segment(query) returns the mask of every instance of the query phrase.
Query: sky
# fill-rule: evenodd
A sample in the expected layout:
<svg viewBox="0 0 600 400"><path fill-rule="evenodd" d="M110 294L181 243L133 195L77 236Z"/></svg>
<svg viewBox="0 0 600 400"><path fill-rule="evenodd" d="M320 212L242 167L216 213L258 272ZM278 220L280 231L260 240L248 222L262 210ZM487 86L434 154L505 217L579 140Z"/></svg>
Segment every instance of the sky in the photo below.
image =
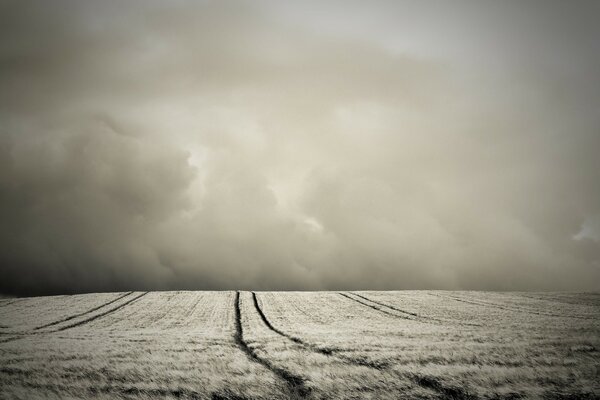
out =
<svg viewBox="0 0 600 400"><path fill-rule="evenodd" d="M600 290L600 26L598 1L505 0L397 1L160 1L0 0L0 292L14 296L126 290L241 289L263 290L444 289L503 290Z"/></svg>

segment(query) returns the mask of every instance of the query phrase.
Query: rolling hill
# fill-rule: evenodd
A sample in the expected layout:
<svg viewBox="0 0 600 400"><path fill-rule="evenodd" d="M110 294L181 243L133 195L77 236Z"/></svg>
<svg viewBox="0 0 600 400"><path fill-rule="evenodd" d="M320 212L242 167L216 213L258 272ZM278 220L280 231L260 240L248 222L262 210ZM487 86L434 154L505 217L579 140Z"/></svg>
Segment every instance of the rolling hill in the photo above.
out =
<svg viewBox="0 0 600 400"><path fill-rule="evenodd" d="M533 293L414 291L374 292L224 292L183 291L175 292L129 292L8 299L0 299L0 399L70 398L129 399L177 398L182 399L435 399L600 398L600 293Z"/></svg>

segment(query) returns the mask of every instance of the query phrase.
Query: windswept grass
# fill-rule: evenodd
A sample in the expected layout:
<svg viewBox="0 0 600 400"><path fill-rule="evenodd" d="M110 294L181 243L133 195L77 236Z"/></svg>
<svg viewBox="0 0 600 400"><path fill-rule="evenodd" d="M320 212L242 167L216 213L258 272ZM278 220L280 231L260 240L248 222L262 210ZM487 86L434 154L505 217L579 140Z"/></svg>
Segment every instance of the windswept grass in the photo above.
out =
<svg viewBox="0 0 600 400"><path fill-rule="evenodd" d="M256 292L143 292L49 297L3 300L0 306L0 399L69 398L186 399L399 399L600 398L600 296L588 293L517 293L404 291L400 292Z"/></svg>

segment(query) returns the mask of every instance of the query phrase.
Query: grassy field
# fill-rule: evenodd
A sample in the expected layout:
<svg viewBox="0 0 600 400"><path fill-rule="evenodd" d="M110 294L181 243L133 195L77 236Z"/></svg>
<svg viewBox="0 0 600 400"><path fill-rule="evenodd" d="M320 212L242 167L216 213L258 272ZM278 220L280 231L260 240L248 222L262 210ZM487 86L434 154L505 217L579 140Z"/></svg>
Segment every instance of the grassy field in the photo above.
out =
<svg viewBox="0 0 600 400"><path fill-rule="evenodd" d="M424 291L364 292L136 292L11 299L0 299L0 399L70 398L133 399L165 398L192 399L435 399L600 398L600 293L515 293Z"/></svg>

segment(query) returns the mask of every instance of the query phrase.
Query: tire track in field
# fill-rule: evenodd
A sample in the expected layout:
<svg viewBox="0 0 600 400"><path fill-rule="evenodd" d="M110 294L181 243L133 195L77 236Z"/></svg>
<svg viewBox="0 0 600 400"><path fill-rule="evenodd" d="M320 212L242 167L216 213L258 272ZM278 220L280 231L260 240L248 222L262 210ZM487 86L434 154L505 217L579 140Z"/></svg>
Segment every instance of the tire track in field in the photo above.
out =
<svg viewBox="0 0 600 400"><path fill-rule="evenodd" d="M81 313L70 316L61 320L59 320L37 327L32 330L38 330L59 324L88 314L98 310L99 309L105 307L134 293L135 292L131 291L110 301L104 303L98 306Z"/></svg>
<svg viewBox="0 0 600 400"><path fill-rule="evenodd" d="M418 314L400 309L396 307L371 299L359 294L354 292L349 292L353 295L359 297L372 303L374 303L394 310L414 317L419 318L423 318L425 317L420 317ZM427 319L429 318L424 318Z"/></svg>
<svg viewBox="0 0 600 400"><path fill-rule="evenodd" d="M481 327L481 324L477 324L453 320L445 320L432 317L427 317L419 315L415 313L403 310L396 307L367 297L354 292L349 293L367 301L396 311L414 317L414 319L409 317L406 318L421 322L443 323L456 323L460 325L475 326Z"/></svg>
<svg viewBox="0 0 600 400"><path fill-rule="evenodd" d="M236 290L235 301L235 331L234 340L237 345L246 355L250 360L260 364L284 380L292 397L306 398L310 393L310 389L304 386L306 379L299 376L295 375L288 371L273 365L272 363L256 354L254 350L248 346L243 336L243 328L241 319L240 296L240 292Z"/></svg>
<svg viewBox="0 0 600 400"><path fill-rule="evenodd" d="M255 307L258 313L265 324L270 330L302 346L311 351L328 356L334 356L337 358L350 363L380 370L387 366L387 364L381 363L376 363L361 359L352 358L338 354L336 350L329 348L323 348L305 341L299 338L286 333L273 326L264 313L258 302L256 294L252 292Z"/></svg>
<svg viewBox="0 0 600 400"><path fill-rule="evenodd" d="M6 301L1 304L0 303L0 308L13 304L23 299L13 299L15 300L7 301Z"/></svg>
<svg viewBox="0 0 600 400"><path fill-rule="evenodd" d="M532 299L540 301L556 303L572 306L579 306L594 307L599 308L600 304L596 303L582 303L576 299L570 298L559 297L551 296L545 295L547 296L536 296L532 294L519 293L515 293L515 295L520 297ZM581 314L580 318L591 318L582 315Z"/></svg>
<svg viewBox="0 0 600 400"><path fill-rule="evenodd" d="M57 332L62 331L83 325L117 311L134 302L135 301L148 294L150 292L143 292L143 293L121 304L101 313L92 316L80 321L76 322L72 324L61 327L55 330L48 332Z"/></svg>
<svg viewBox="0 0 600 400"><path fill-rule="evenodd" d="M398 318L407 320L416 321L414 320L416 319L405 316L398 315L385 310L378 306L370 304L358 299L352 297L344 293L337 293L340 294L340 295L365 306L378 311L387 315Z"/></svg>
<svg viewBox="0 0 600 400"><path fill-rule="evenodd" d="M272 331L284 337L313 351L326 355L331 355L333 350L318 348L320 347L305 342L299 338L290 335L274 327L267 318L259 304L255 292L252 292L253 301L255 308L257 312L260 316L264 324Z"/></svg>
<svg viewBox="0 0 600 400"><path fill-rule="evenodd" d="M130 304L149 293L150 292L145 292L121 304L103 312L92 316L80 321L76 322L72 324L61 327L57 329L46 331L36 331L16 333L12 333L12 335L19 335L0 340L0 344L20 339L27 337L38 335L42 335L52 333L59 332L79 326L83 325L112 313L113 313Z"/></svg>
<svg viewBox="0 0 600 400"><path fill-rule="evenodd" d="M571 318L589 320L594 320L597 318L563 314L564 315L558 314L541 312L520 307L513 307L495 303L491 303L483 301L466 299L449 295L443 295L436 293L428 293L429 295L447 299L451 299L456 301L479 306L486 307L490 307L504 310L514 312L521 312L534 315L554 317L563 318Z"/></svg>
<svg viewBox="0 0 600 400"><path fill-rule="evenodd" d="M323 349L319 347L292 336L274 327L266 316L258 303L256 295L253 291L252 293L254 304L263 321L267 327L274 332L296 343L316 352L337 358L345 362L381 371L386 371L409 379L414 383L424 388L432 390L444 396L445 399L466 400L473 400L477 398L466 391L466 390L460 387L450 387L444 384L438 379L429 375L421 375L413 373L405 374L392 370L390 363L379 363L364 359L360 359L346 356L339 354L335 349Z"/></svg>

